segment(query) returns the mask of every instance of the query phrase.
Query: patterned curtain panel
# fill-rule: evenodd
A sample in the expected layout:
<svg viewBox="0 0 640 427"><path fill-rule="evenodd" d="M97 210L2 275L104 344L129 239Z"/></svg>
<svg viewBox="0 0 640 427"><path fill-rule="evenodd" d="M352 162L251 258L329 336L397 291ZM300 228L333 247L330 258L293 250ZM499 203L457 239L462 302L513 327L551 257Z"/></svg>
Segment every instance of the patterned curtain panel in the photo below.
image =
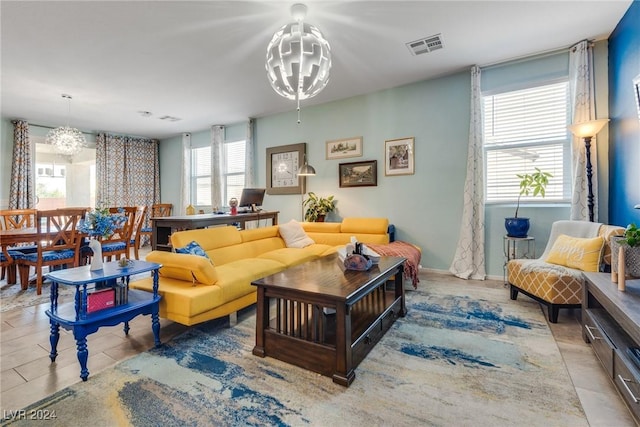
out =
<svg viewBox="0 0 640 427"><path fill-rule="evenodd" d="M569 78L572 113L572 124L596 119L593 71L593 57L592 48L588 41L582 41L573 47L569 53ZM572 145L572 164L573 182L571 210L570 220L589 220L588 203L588 186L586 174L586 147L583 139L573 136ZM592 165L594 205L594 221L598 223L598 193L597 142L594 135L591 142L590 156Z"/></svg>
<svg viewBox="0 0 640 427"><path fill-rule="evenodd" d="M158 140L101 133L96 137L96 201L97 205L106 207L146 205L149 213L153 204L160 202L160 195L158 149L159 142Z"/></svg>
<svg viewBox="0 0 640 427"><path fill-rule="evenodd" d="M223 181L223 175L222 152L225 135L225 127L221 125L215 125L211 127L211 163L212 167L211 180L211 199L212 207L226 206L228 202L222 200L224 182Z"/></svg>
<svg viewBox="0 0 640 427"><path fill-rule="evenodd" d="M9 209L31 209L35 207L35 196L33 179L32 174L32 152L29 134L29 129L28 122L21 120L11 121L14 125L14 133L13 156L10 186Z"/></svg>
<svg viewBox="0 0 640 427"><path fill-rule="evenodd" d="M249 119L247 126L246 146L245 153L245 187L254 187L257 183L255 180L255 158L254 133L255 119Z"/></svg>
<svg viewBox="0 0 640 427"><path fill-rule="evenodd" d="M449 271L456 276L465 279L473 279L484 280L486 276L485 266L484 189L484 176L482 112L482 102L480 84L481 71L479 67L475 66L471 68L471 106L469 140L467 163L467 173L464 190L464 203L463 212L458 243L453 261Z"/></svg>

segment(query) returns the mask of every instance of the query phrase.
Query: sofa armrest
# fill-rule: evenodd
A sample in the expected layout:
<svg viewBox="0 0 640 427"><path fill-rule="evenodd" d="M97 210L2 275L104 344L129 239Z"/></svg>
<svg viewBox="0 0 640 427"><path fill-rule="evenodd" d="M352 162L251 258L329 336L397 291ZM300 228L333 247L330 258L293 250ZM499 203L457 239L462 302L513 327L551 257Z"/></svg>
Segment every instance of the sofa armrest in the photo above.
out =
<svg viewBox="0 0 640 427"><path fill-rule="evenodd" d="M162 264L159 273L161 277L168 277L183 280L190 283L197 282L207 285L212 285L216 283L218 279L216 270L210 259L201 256L188 254L181 254L164 251L151 251L146 258L147 261Z"/></svg>

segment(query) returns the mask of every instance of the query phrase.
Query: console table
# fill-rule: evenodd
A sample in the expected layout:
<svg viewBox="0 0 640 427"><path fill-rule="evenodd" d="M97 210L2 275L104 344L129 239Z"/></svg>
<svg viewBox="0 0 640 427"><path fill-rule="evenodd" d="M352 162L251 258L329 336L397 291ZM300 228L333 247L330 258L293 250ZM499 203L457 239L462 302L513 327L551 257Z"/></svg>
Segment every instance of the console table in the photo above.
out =
<svg viewBox="0 0 640 427"><path fill-rule="evenodd" d="M140 314L151 316L156 348L161 344L159 334L160 330L159 315L158 272L160 264L135 260L126 268L119 267L118 261L105 263L102 270L90 270L90 266L59 270L48 273L46 277L51 280L51 307L45 312L50 319L50 337L51 349L50 358L52 362L56 361L60 327L72 331L77 345L77 357L81 367L80 376L84 382L88 379L89 372L87 368L88 350L86 336L95 332L102 326L114 326L124 322L124 331L127 336L130 328L128 322ZM103 289L114 289L113 294L119 297L114 299L113 306L89 313L88 294L92 287ZM153 293L139 290L129 290L129 276L149 272L153 275ZM76 286L74 301L58 305L58 289L59 285Z"/></svg>
<svg viewBox="0 0 640 427"><path fill-rule="evenodd" d="M204 228L211 226L228 225L238 224L240 228L244 229L247 222L251 221L270 220L272 225L278 225L278 211L260 211L256 212L240 213L235 215L227 214L204 214L177 216L159 217L151 217L152 227L152 250L158 250L171 251L170 236L174 231Z"/></svg>
<svg viewBox="0 0 640 427"><path fill-rule="evenodd" d="M631 349L640 347L640 280L626 280L626 291L619 291L616 283L612 282L610 273L583 273L585 280L582 308L582 320L583 324L582 333L584 341L591 344L595 353L633 415L636 422L640 421L640 358L633 356Z"/></svg>

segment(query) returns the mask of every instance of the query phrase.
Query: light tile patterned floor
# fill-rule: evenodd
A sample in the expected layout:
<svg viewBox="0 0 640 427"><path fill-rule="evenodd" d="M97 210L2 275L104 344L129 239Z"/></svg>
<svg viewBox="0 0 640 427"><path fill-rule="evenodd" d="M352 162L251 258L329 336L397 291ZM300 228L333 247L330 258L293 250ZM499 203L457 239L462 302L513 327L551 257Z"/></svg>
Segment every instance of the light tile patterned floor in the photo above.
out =
<svg viewBox="0 0 640 427"><path fill-rule="evenodd" d="M79 369L73 337L69 332L61 330L61 337L58 347L59 354L54 365L49 362L49 328L48 319L44 312L48 307L48 303L4 313L0 320L0 410L5 411L15 411L52 393L79 381ZM559 322L550 326L591 426L635 426L633 419L600 365L590 346L581 339L580 310L561 310ZM89 358L88 365L91 376L127 358L150 349L154 343L149 316L139 316L130 323L131 329L127 338L122 331L122 326L106 327L88 337ZM184 331L187 327L161 319L161 340L166 341ZM491 287L503 287L502 283L494 281L476 281L477 285ZM533 303L525 296L519 295L518 300L522 303Z"/></svg>

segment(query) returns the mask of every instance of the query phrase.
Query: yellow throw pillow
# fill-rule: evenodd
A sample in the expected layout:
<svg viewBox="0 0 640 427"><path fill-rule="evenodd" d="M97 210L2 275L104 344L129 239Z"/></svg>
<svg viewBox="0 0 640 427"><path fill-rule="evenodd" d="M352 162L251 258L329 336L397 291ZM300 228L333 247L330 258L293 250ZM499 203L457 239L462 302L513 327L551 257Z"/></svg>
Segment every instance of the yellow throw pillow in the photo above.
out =
<svg viewBox="0 0 640 427"><path fill-rule="evenodd" d="M594 272L598 272L602 252L604 245L604 240L601 236L593 238L582 238L572 237L565 235L560 235L554 243L550 252L547 257L546 262L584 271Z"/></svg>

